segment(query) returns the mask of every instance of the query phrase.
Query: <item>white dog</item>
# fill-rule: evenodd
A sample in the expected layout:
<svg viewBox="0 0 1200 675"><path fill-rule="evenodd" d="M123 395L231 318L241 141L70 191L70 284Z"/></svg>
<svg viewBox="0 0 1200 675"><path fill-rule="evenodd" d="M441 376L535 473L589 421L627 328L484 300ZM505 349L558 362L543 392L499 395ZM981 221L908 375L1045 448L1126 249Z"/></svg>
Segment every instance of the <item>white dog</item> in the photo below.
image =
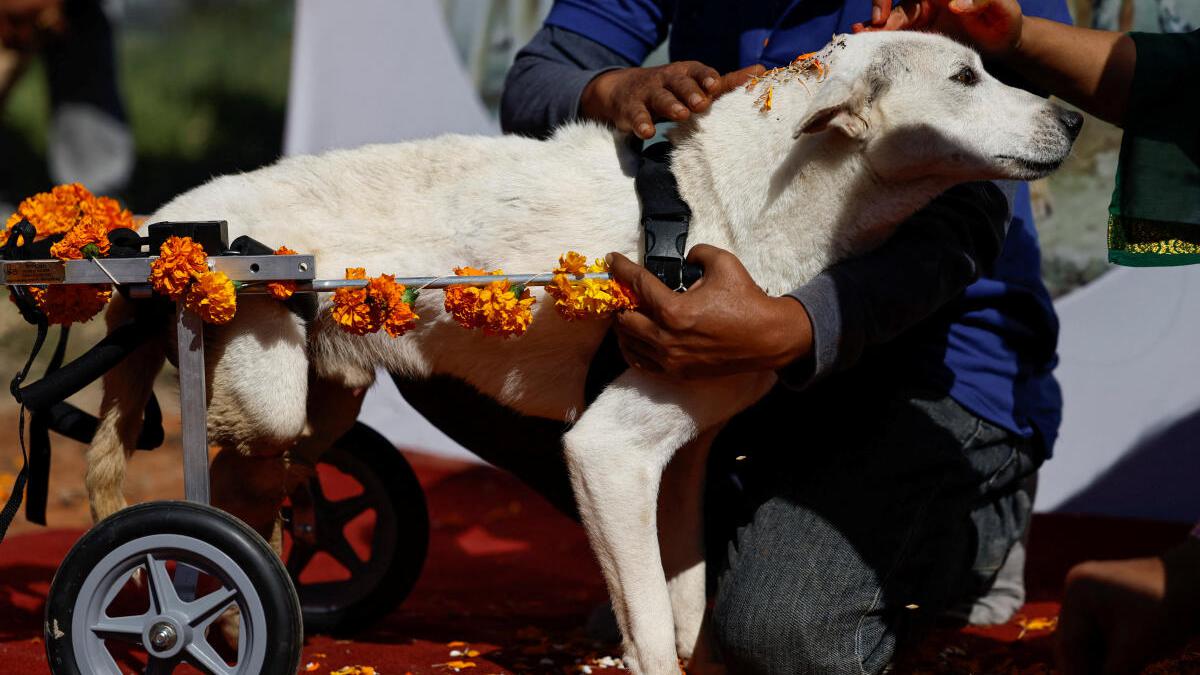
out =
<svg viewBox="0 0 1200 675"><path fill-rule="evenodd" d="M700 502L705 452L719 426L768 392L776 377L768 371L682 383L628 369L585 409L583 384L590 359L610 324L606 321L564 322L543 299L528 334L508 341L461 329L440 309L441 293L427 291L418 301L419 327L404 338L348 336L324 312L309 326L273 300L246 297L230 325L209 329L210 437L231 464L213 466L215 501L269 535L285 487L283 454L314 455L351 425L358 411L358 391L372 383L377 366L414 378L449 373L523 414L575 422L563 441L580 513L604 573L625 643L626 664L636 673L678 673L677 655L688 658L698 645L705 604ZM947 187L973 179L1037 179L1056 168L1069 152L1080 119L1028 93L1005 86L985 73L975 52L948 39L911 32L838 37L821 55L825 76L779 77L766 107L760 98L771 81L729 94L673 132L673 171L693 214L689 244L708 243L735 252L760 286L772 295L792 290L838 259L868 251L891 234L895 226ZM364 266L369 274L440 275L462 264L520 272L547 270L566 249L597 256L615 250L639 261L639 203L633 180L637 160L620 135L593 123L563 127L548 142L514 137L449 137L293 158L248 174L222 177L176 198L151 217L156 220L228 219L231 232L314 254L323 277L340 276L344 267ZM88 484L97 518L124 506L119 487L152 381L175 342L165 333L106 376L101 426L89 454ZM114 323L129 313L127 304L109 310ZM660 480L670 462L663 502L658 512Z"/></svg>

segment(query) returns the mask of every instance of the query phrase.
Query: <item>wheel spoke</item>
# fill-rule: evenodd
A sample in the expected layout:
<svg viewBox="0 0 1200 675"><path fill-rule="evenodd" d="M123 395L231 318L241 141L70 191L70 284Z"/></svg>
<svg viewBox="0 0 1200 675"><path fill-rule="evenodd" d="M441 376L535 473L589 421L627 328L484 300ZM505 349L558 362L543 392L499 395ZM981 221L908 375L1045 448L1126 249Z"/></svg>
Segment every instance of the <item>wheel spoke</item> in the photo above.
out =
<svg viewBox="0 0 1200 675"><path fill-rule="evenodd" d="M366 566L364 562L360 559L347 539L339 533L339 535L327 542L327 551L331 555L352 574L357 574L362 572Z"/></svg>
<svg viewBox="0 0 1200 675"><path fill-rule="evenodd" d="M187 647L188 660L192 662L195 666L212 675L231 675L235 672L215 651L203 635L196 635L193 640ZM239 645L243 641L239 637Z"/></svg>
<svg viewBox="0 0 1200 675"><path fill-rule="evenodd" d="M145 564L148 571L147 579L150 589L150 596L156 612L162 614L179 603L174 590L173 583L167 570L165 561L156 560L152 554L147 553L145 557Z"/></svg>
<svg viewBox="0 0 1200 675"><path fill-rule="evenodd" d="M152 614L148 613L138 616L112 617L102 617L99 622L91 626L90 630L98 637L102 639L112 639L141 644L143 631Z"/></svg>
<svg viewBox="0 0 1200 675"><path fill-rule="evenodd" d="M298 579L300 575L307 566L314 556L316 552L316 548L307 543L294 538L292 542L292 547L286 562L286 566L289 573L292 577Z"/></svg>
<svg viewBox="0 0 1200 675"><path fill-rule="evenodd" d="M314 476L308 483L313 505L315 508L319 509L329 504L329 501L325 495L321 483L319 474Z"/></svg>
<svg viewBox="0 0 1200 675"><path fill-rule="evenodd" d="M179 660L178 656L168 659L158 658L151 656L144 671L144 675L168 675L173 672Z"/></svg>
<svg viewBox="0 0 1200 675"><path fill-rule="evenodd" d="M238 590L231 588L222 588L190 603L186 603L182 608L190 626L196 627L207 620L216 616L230 604L238 594Z"/></svg>
<svg viewBox="0 0 1200 675"><path fill-rule="evenodd" d="M100 606L101 612L106 612L109 607L134 576L136 574L141 571L141 567L135 567L122 575L108 590L105 595ZM135 582L139 584L144 583L139 580Z"/></svg>
<svg viewBox="0 0 1200 675"><path fill-rule="evenodd" d="M364 493L359 495L335 502L330 503L329 507L334 519L341 525L345 525L359 515L371 507L371 500L367 494Z"/></svg>

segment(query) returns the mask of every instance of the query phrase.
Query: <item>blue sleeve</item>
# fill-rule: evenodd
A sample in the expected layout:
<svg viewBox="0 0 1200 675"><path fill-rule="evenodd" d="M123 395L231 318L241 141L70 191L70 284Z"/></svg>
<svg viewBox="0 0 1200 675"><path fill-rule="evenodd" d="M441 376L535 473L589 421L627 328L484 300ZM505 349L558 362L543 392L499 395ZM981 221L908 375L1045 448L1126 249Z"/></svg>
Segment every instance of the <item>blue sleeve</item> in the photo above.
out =
<svg viewBox="0 0 1200 675"><path fill-rule="evenodd" d="M674 11L675 0L556 0L544 24L562 28L585 37L604 46L636 64L641 64L649 53L665 40Z"/></svg>
<svg viewBox="0 0 1200 675"><path fill-rule="evenodd" d="M1039 17L1070 25L1074 23L1065 0L1021 0L1020 4L1022 13L1027 16Z"/></svg>
<svg viewBox="0 0 1200 675"><path fill-rule="evenodd" d="M583 90L594 77L608 70L636 65L601 44L567 30L545 25L518 54L506 78L500 102L500 120L502 131L540 138L548 137L556 127L579 117L579 104Z"/></svg>
<svg viewBox="0 0 1200 675"><path fill-rule="evenodd" d="M790 365L778 373L784 385L797 390L856 364L868 348L890 341L930 316L990 269L1000 254L1010 218L1009 199L1001 187L989 182L964 184L951 188L905 222L887 242L867 255L838 262L789 295L802 303L812 323L813 357Z"/></svg>

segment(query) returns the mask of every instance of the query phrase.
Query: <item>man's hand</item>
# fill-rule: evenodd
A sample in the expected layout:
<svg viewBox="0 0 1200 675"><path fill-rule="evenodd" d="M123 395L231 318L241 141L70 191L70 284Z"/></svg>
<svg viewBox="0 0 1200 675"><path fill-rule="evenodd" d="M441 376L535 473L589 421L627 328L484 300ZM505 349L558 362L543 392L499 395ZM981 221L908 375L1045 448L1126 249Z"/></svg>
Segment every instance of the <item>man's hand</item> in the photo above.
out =
<svg viewBox="0 0 1200 675"><path fill-rule="evenodd" d="M609 254L612 276L632 288L640 301L637 312L623 312L617 316L618 339L625 358L634 367L676 378L712 377L746 372L779 369L812 353L812 328L806 309L791 297L770 297L757 286L744 267L732 253L701 243L689 252L688 261L704 266L704 276L685 293L675 293L664 285L646 269L617 253Z"/></svg>
<svg viewBox="0 0 1200 675"><path fill-rule="evenodd" d="M1021 40L1023 17L1018 0L905 0L893 9L891 0L873 0L874 6L870 24L856 24L853 28L855 32L886 30L922 30L942 33L974 45L985 56L1005 58L1015 51Z"/></svg>
<svg viewBox="0 0 1200 675"><path fill-rule="evenodd" d="M721 76L713 69L696 61L685 61L649 68L627 68L605 72L594 78L584 89L580 103L581 112L587 118L612 124L620 131L633 133L643 139L649 139L655 135L654 119L664 119L679 122L687 119L691 113L706 111L714 99L765 71L760 64Z"/></svg>

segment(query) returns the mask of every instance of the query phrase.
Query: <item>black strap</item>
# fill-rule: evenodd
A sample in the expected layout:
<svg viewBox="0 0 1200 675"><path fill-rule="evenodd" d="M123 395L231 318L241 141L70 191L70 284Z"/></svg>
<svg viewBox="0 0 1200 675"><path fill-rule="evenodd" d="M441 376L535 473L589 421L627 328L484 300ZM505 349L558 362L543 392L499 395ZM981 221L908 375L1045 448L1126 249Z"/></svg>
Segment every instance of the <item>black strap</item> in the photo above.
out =
<svg viewBox="0 0 1200 675"><path fill-rule="evenodd" d="M2 542L7 531L21 504L25 491L25 487L28 476L29 460L24 438L25 416L25 407L22 403L19 410L18 427L19 444L22 456L22 467L14 482L11 493L4 507L0 512L0 542ZM10 385L10 389L15 397L20 400L17 394L21 383L27 375L36 357L43 345L48 332L48 324L44 316L37 324L37 333L31 353L22 370L15 375Z"/></svg>
<svg viewBox="0 0 1200 675"><path fill-rule="evenodd" d="M645 267L670 288L677 291L687 290L702 274L702 268L684 260L691 215L691 210L679 194L677 182L670 168L670 143L662 142L646 148L641 154L635 185L641 203L642 225L644 235Z"/></svg>
<svg viewBox="0 0 1200 675"><path fill-rule="evenodd" d="M28 472L29 480L26 491L25 514L28 521L41 525L46 525L46 510L51 459L50 427L46 411L33 410L30 419ZM70 331L68 325L62 325L60 329L59 340L44 373L48 375L58 370L63 364Z"/></svg>

